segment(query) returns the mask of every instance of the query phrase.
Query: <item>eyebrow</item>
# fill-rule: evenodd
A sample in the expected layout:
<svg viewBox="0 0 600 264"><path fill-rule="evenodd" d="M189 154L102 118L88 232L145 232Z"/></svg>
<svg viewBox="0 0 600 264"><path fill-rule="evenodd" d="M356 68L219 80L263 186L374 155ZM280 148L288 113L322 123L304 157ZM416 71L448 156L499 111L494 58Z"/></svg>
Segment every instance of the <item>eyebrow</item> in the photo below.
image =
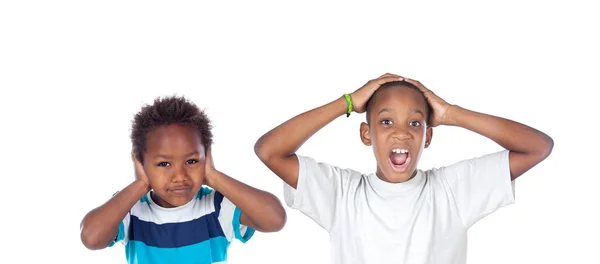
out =
<svg viewBox="0 0 600 264"><path fill-rule="evenodd" d="M154 159L159 158L169 159L172 158L170 155L162 154L158 154L153 157ZM188 157L198 153L197 151L193 151L183 157Z"/></svg>
<svg viewBox="0 0 600 264"><path fill-rule="evenodd" d="M417 109L412 109L410 113L412 114L413 113L417 113L423 115L421 116L425 116L425 115L421 110ZM384 108L382 109L377 113L380 114L384 112L392 112L392 109L390 108Z"/></svg>
<svg viewBox="0 0 600 264"><path fill-rule="evenodd" d="M392 109L388 108L384 108L382 109L377 113L380 114L383 112L392 112Z"/></svg>
<svg viewBox="0 0 600 264"><path fill-rule="evenodd" d="M421 116L425 116L425 115L422 111L418 109L415 109L410 112L412 113L417 113L423 115Z"/></svg>

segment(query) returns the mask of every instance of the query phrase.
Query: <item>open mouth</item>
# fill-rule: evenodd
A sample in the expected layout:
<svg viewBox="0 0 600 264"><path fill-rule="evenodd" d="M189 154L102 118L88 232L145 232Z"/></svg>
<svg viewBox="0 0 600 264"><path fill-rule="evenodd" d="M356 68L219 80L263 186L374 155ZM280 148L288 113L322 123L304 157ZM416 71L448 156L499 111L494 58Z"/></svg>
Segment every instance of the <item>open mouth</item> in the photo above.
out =
<svg viewBox="0 0 600 264"><path fill-rule="evenodd" d="M393 148L389 156L389 160L392 167L395 171L400 172L404 172L408 167L410 163L411 159L410 152L405 148Z"/></svg>

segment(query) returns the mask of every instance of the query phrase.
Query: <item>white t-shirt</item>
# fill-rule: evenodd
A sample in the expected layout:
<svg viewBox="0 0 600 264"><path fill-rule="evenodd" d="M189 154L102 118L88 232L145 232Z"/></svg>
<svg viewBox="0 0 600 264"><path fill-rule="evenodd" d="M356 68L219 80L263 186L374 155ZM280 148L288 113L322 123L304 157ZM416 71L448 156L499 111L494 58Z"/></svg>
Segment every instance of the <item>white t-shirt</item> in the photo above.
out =
<svg viewBox="0 0 600 264"><path fill-rule="evenodd" d="M304 213L329 232L331 244L333 263L363 263L384 264L388 263L419 264L466 264L467 231L475 222L504 206L514 203L514 184L510 177L508 150L498 152L459 162L450 166L423 171L419 170L411 180L395 184L382 181L374 174L366 175L350 169L344 169L316 161L309 157L298 156L299 166L299 176L297 189L285 184L284 191L285 201L287 205Z"/></svg>

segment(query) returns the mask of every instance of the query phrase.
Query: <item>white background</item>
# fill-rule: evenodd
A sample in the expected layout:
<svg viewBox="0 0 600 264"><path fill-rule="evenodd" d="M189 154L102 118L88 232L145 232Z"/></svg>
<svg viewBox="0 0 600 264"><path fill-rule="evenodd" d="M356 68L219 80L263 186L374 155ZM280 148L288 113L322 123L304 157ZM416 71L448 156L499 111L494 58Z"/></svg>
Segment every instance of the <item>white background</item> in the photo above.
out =
<svg viewBox="0 0 600 264"><path fill-rule="evenodd" d="M517 180L517 202L483 219L469 231L468 263L599 263L600 183L598 170L598 99L591 93L597 93L600 52L598 9L581 1L503 1L497 4L467 3L400 2L360 4L345 2L305 1L296 4L258 1L213 1L209 4L198 1L3 1L0 5L0 99L1 210L0 227L3 245L0 249L0 263L125 263L124 246L90 252L80 243L79 224L83 216L133 180L129 134L132 115L158 95L184 95L206 110L214 123L214 157L217 168L242 181L282 197L282 182L257 159L252 149L256 140L271 128L300 113L336 99L344 93L353 91L369 80L389 72L415 78L449 102L473 110L509 118L544 131L555 140L554 150L549 158ZM302 213L288 209L288 224L278 233L257 233L247 245L236 241L229 247L229 263L328 263L330 259L328 234ZM365 116L354 114L350 118L340 117L309 140L298 152L340 166L370 172L376 168L371 149L359 141L359 124ZM431 147L425 151L420 168L441 166L501 149L498 145L487 139L460 128L436 127Z"/></svg>

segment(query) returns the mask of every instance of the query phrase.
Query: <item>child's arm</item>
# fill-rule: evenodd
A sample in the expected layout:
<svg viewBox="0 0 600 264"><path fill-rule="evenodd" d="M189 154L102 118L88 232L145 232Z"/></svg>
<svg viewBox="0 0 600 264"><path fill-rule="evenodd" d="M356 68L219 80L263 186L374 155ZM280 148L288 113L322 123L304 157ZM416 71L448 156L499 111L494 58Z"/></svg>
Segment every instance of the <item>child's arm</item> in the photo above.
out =
<svg viewBox="0 0 600 264"><path fill-rule="evenodd" d="M242 211L240 218L241 224L262 232L276 232L282 229L286 221L286 213L278 198L272 194L252 187L234 179L214 168L210 148L206 154L206 169L205 173L206 177L206 184L221 193Z"/></svg>
<svg viewBox="0 0 600 264"><path fill-rule="evenodd" d="M80 226L81 232L81 239L83 243L88 249L95 250L102 249L108 247L118 234L118 229L120 224L137 201L143 197L150 189L149 181L140 162L132 155L135 164L136 180L111 198L111 199L104 204L90 211L83 219Z"/></svg>
<svg viewBox="0 0 600 264"><path fill-rule="evenodd" d="M553 140L547 135L531 127L506 119L465 109L458 106L449 104L422 85L419 81L408 79L405 80L411 83L418 87L424 94L433 109L433 116L431 126L446 125L462 127L491 139L509 151L509 161L511 180L515 179L539 163L549 156L553 147Z"/></svg>
<svg viewBox="0 0 600 264"><path fill-rule="evenodd" d="M299 165L295 153L303 143L319 130L332 121L343 114L347 112L347 104L344 98L341 97L336 100L322 106L296 116L268 132L259 139L255 145L255 152L261 161L272 171L293 188L297 188L298 179ZM386 74L378 78L370 81L362 87L351 94L355 112L360 113L365 111L366 104L371 96L382 84L393 81L399 80L400 76L390 74Z"/></svg>

